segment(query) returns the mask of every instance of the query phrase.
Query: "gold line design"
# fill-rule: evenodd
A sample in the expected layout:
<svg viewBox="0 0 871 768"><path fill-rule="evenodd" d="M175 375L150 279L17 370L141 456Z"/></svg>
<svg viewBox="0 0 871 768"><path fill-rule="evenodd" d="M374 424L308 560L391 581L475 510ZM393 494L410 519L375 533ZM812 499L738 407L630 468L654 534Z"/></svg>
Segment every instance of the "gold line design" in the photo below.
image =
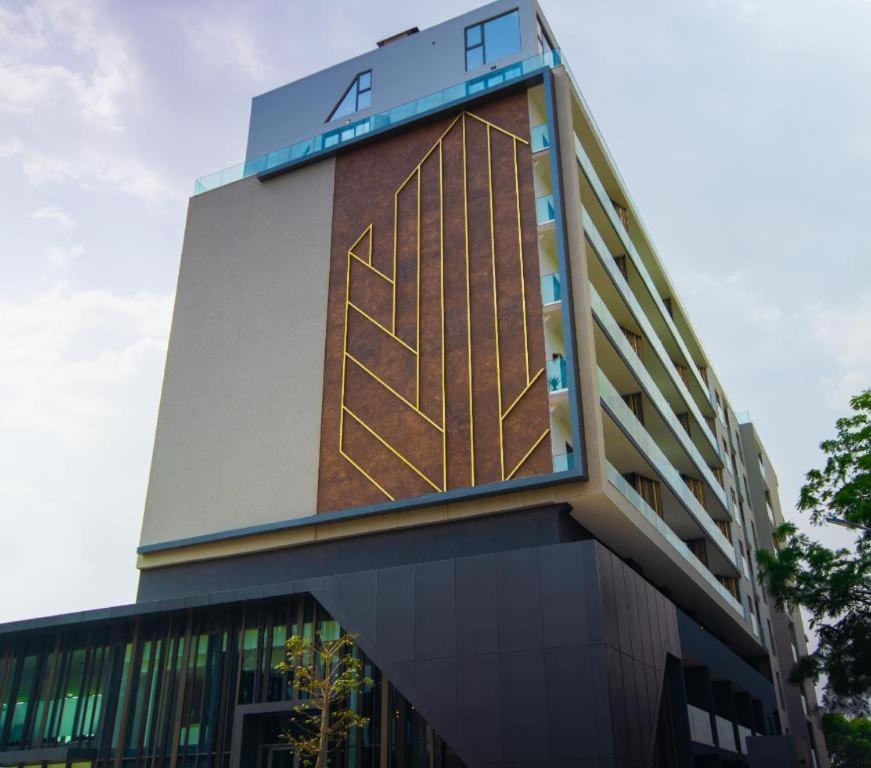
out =
<svg viewBox="0 0 871 768"><path fill-rule="evenodd" d="M476 486L471 317L471 285L469 233L469 203L466 128L467 120L474 120L486 127L487 173L489 201L490 251L493 299L493 317L495 340L496 392L499 417L500 476L503 481L513 478L551 430L547 427L510 471L506 473L503 429L505 420L545 371L543 367L530 375L525 276L519 190L518 143L529 144L526 140L470 112L463 112L456 116L394 193L392 276L373 265L373 223L368 225L347 251L344 298L343 340L338 444L340 455L388 499L395 500L394 495L345 449L345 416L349 417L438 493L448 489L446 370L444 175L444 140L459 122L462 133L462 154L466 320L469 415L469 464L470 486ZM497 284L493 178L491 139L493 131L512 139L523 336L525 382L520 392L507 408L503 408L499 308ZM439 263L441 424L421 408L420 375L421 340L421 180L423 165L437 152L439 191ZM440 481L433 479L347 404L348 366L349 362L393 396L441 435L442 449ZM349 350L348 328L351 309L377 330L415 356L415 378L414 401L403 395ZM398 335L396 327L397 312L399 195L413 180L416 186L416 298L414 347ZM352 263L357 263L391 286L392 291L390 328L351 300Z"/></svg>

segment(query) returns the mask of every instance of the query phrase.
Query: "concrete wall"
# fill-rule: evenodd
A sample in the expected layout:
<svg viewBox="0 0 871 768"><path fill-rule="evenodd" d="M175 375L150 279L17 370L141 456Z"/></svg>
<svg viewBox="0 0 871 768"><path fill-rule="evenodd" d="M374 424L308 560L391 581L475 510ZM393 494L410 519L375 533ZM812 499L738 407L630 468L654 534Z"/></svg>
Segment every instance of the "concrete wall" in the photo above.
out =
<svg viewBox="0 0 871 768"><path fill-rule="evenodd" d="M334 169L334 160L328 160L263 183L254 177L193 198L190 203L141 539L143 545L314 514L316 497Z"/></svg>
<svg viewBox="0 0 871 768"><path fill-rule="evenodd" d="M345 119L327 122L331 113L357 74L372 69L372 105L353 115L351 119L356 120L406 103L487 72L494 66L498 67L536 55L535 22L538 6L535 0L498 0L476 10L255 97L252 102L246 160L322 133L343 124ZM521 50L518 54L486 65L479 70L465 72L465 27L515 9L520 10ZM364 44L376 41L360 41Z"/></svg>

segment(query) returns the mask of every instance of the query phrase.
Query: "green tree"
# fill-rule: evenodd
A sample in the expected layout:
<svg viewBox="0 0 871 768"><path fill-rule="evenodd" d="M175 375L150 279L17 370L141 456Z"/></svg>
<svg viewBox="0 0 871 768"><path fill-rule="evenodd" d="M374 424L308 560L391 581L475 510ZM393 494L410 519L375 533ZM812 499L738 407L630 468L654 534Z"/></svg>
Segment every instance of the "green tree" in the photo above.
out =
<svg viewBox="0 0 871 768"><path fill-rule="evenodd" d="M823 715L822 722L833 768L866 768L871 765L871 719L860 717L850 719L839 713L827 713Z"/></svg>
<svg viewBox="0 0 871 768"><path fill-rule="evenodd" d="M297 705L289 727L282 736L292 745L303 766L327 768L329 754L344 742L354 728L365 726L368 720L347 706L351 694L373 684L372 679L363 676L363 661L354 653L355 635L343 634L335 640L325 640L319 634L315 641L295 635L286 641L286 661L277 666L291 677L295 688L309 697L306 703Z"/></svg>
<svg viewBox="0 0 871 768"><path fill-rule="evenodd" d="M852 414L836 421L836 437L819 444L826 457L824 468L809 471L800 493L797 509L809 514L813 525L841 525L856 535L852 548L831 549L815 541L786 522L775 530L776 548L774 552L759 550L757 557L762 578L778 605L805 607L818 637L818 647L811 655L799 659L791 674L792 682L826 676L826 703L829 708L865 713L871 689L871 389L851 398Z"/></svg>

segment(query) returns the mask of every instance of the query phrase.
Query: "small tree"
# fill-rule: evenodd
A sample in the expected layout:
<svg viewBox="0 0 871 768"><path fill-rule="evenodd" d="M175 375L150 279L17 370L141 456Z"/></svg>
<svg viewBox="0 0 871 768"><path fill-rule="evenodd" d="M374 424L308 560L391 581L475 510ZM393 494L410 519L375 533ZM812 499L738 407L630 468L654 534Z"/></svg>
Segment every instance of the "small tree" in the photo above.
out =
<svg viewBox="0 0 871 768"><path fill-rule="evenodd" d="M871 720L861 717L850 719L839 713L827 713L823 715L822 722L833 768L867 768L871 763Z"/></svg>
<svg viewBox="0 0 871 768"><path fill-rule="evenodd" d="M286 641L286 660L278 668L292 677L295 688L311 697L306 703L297 705L290 728L282 735L293 747L296 755L304 766L327 768L329 752L338 748L347 738L353 729L367 725L368 718L361 716L347 706L348 696L373 683L372 679L362 676L363 661L354 655L355 635L345 634L334 640L324 640L319 634L316 641L295 635Z"/></svg>
<svg viewBox="0 0 871 768"><path fill-rule="evenodd" d="M775 530L775 538L779 545L775 552L759 551L757 555L761 577L779 605L804 606L818 635L818 650L798 661L791 674L792 682L827 675L826 702L830 708L848 711L866 711L871 688L871 389L851 399L852 415L839 419L836 424L837 436L820 444L827 457L823 468L809 471L800 494L798 509L809 514L814 525L838 525L852 531L856 536L853 550L842 548L833 550L813 540L790 523L784 523Z"/></svg>

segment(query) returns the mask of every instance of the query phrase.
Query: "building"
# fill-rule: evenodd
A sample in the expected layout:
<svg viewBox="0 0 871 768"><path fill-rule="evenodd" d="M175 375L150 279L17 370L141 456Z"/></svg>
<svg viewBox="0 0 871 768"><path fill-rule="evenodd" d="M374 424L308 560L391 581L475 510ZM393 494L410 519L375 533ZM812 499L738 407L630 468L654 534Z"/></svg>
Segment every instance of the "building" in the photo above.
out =
<svg viewBox="0 0 871 768"><path fill-rule="evenodd" d="M777 484L752 425L740 425L626 190L543 14L534 0L501 0L427 30L412 29L380 42L375 50L254 98L245 162L199 180L190 204L138 558L140 585L136 604L0 626L0 765L84 768L291 768L295 759L279 736L300 696L277 667L288 635L354 631L375 684L353 703L371 719L332 762L342 766L626 765L637 766L828 765L810 689L803 696L785 683L792 652L804 650L801 619L775 611L755 577L753 551L771 545L769 511L777 520Z"/></svg>

